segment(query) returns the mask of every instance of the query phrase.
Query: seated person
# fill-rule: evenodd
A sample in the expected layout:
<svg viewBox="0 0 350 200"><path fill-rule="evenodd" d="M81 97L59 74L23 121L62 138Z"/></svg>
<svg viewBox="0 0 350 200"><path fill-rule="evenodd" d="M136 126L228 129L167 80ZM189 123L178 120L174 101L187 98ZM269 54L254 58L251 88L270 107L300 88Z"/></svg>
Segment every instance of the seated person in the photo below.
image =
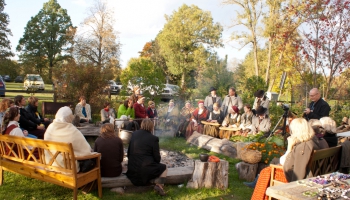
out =
<svg viewBox="0 0 350 200"><path fill-rule="evenodd" d="M249 104L245 104L244 107L244 112L241 117L241 123L239 127L240 128L243 135L245 136L251 131L252 127L252 123L253 115L254 115Z"/></svg>
<svg viewBox="0 0 350 200"><path fill-rule="evenodd" d="M28 104L25 108L27 112L31 115L34 120L35 118L35 121L34 122L39 125L43 123L46 129L51 122L48 118L43 118L41 114L38 111L38 98L34 96L32 96L28 98Z"/></svg>
<svg viewBox="0 0 350 200"><path fill-rule="evenodd" d="M37 138L42 139L44 138L45 131L46 131L45 127L40 125L40 124L35 123L36 119L29 113L28 113L24 107L26 104L26 99L21 95L17 95L14 99L15 104L20 110L20 116L19 123L21 127L21 129L27 130L30 134L35 135Z"/></svg>
<svg viewBox="0 0 350 200"><path fill-rule="evenodd" d="M113 108L110 108L110 104L109 102L105 102L104 104L104 108L102 109L101 110L101 119L102 123L108 123L110 122L110 118L115 118L115 112Z"/></svg>
<svg viewBox="0 0 350 200"><path fill-rule="evenodd" d="M26 130L22 130L20 127L18 122L20 118L20 112L18 107L11 107L6 113L5 111L5 115L3 119L4 125L3 123L4 128L5 129L1 132L6 135L10 135L22 137L37 138L36 136L28 134L28 131Z"/></svg>
<svg viewBox="0 0 350 200"><path fill-rule="evenodd" d="M232 106L232 109L228 109L231 111L230 112L225 118L222 123L222 126L227 127L229 127L236 128L240 126L241 116L239 113L239 110L237 106Z"/></svg>
<svg viewBox="0 0 350 200"><path fill-rule="evenodd" d="M146 111L147 113L148 118L158 118L157 110L156 110L155 106L155 102L153 101L149 101L148 103L148 107Z"/></svg>
<svg viewBox="0 0 350 200"><path fill-rule="evenodd" d="M82 123L87 122L92 123L91 113L91 109L90 105L86 103L86 99L85 96L82 96L79 98L80 102L76 105L75 110L75 115L79 116L80 118L80 123Z"/></svg>
<svg viewBox="0 0 350 200"><path fill-rule="evenodd" d="M115 133L114 129L113 124L107 123L108 124L103 124L101 128L99 137L95 140L94 149L95 152L101 153L100 168L101 166L101 177L116 177L120 175L122 171L122 164L124 156L124 149L122 141Z"/></svg>
<svg viewBox="0 0 350 200"><path fill-rule="evenodd" d="M142 119L147 118L148 118L146 111L145 104L144 106L145 98L145 97L141 95L137 95L138 99L136 103L135 102L133 106L135 113L135 117L138 124L140 125L142 121Z"/></svg>
<svg viewBox="0 0 350 200"><path fill-rule="evenodd" d="M338 139L336 136L337 129L336 128L336 123L332 118L328 117L323 117L319 119L325 132L323 137L326 141L328 143L329 147L334 147L338 145Z"/></svg>
<svg viewBox="0 0 350 200"><path fill-rule="evenodd" d="M213 107L213 111L211 111L209 115L209 119L206 121L211 122L215 123L216 122L220 124L222 123L224 119L223 112L221 112L220 107L221 106L217 103L215 103L211 106Z"/></svg>
<svg viewBox="0 0 350 200"><path fill-rule="evenodd" d="M267 109L266 114L269 114L269 102L270 102L268 98L265 94L265 91L263 90L258 90L254 93L255 99L253 105L253 107L252 112L256 114L257 113L255 113L258 107L261 106Z"/></svg>
<svg viewBox="0 0 350 200"><path fill-rule="evenodd" d="M179 117L179 125L176 134L176 136L183 137L185 137L186 129L189 123L190 123L191 115L194 110L194 108L192 106L190 101L186 101L185 105L181 110Z"/></svg>
<svg viewBox="0 0 350 200"><path fill-rule="evenodd" d="M254 135L260 132L261 131L265 133L269 132L270 131L271 123L269 116L266 114L267 108L261 106L257 108L256 112L256 116L253 116L252 123L252 128L250 133L248 134L254 134Z"/></svg>
<svg viewBox="0 0 350 200"><path fill-rule="evenodd" d="M74 156L78 157L83 156L90 155L92 154L92 150L89 144L86 140L82 133L71 123L74 118L73 114L70 108L66 106L60 108L57 112L53 121L49 126L45 133L44 140L71 143L73 147ZM52 166L64 166L63 158L62 155L58 155L55 162ZM50 161L52 157L56 152L51 152L51 154L45 150L45 156L46 162ZM78 162L76 163L77 171L78 173L80 169Z"/></svg>
<svg viewBox="0 0 350 200"><path fill-rule="evenodd" d="M199 101L198 102L198 108L195 109L191 116L191 119L189 124L186 130L186 139L187 139L192 135L194 131L197 131L198 133L202 133L204 125L200 122L202 121L206 121L208 119L209 115L209 111L205 108L204 103L205 102L201 100Z"/></svg>
<svg viewBox="0 0 350 200"><path fill-rule="evenodd" d="M0 103L0 127L2 126L3 118L5 114L7 109L14 106L14 101L8 98L4 98ZM1 128L0 131L1 133Z"/></svg>
<svg viewBox="0 0 350 200"><path fill-rule="evenodd" d="M150 119L143 119L141 125L141 129L134 132L133 133L129 144L127 156L128 158L128 170L126 175L135 186L143 186L149 184L152 179L158 178L156 184L154 188L160 195L164 196L165 194L163 187L167 173L167 165L160 163L161 159L159 148L159 140L157 136L152 135L153 128L154 124Z"/></svg>
<svg viewBox="0 0 350 200"><path fill-rule="evenodd" d="M329 148L329 146L325 139L323 138L325 133L326 133L325 129L323 128L321 123L320 120L314 119L310 119L309 122L310 126L311 126L315 133L315 135L318 139L319 144L321 149Z"/></svg>
<svg viewBox="0 0 350 200"><path fill-rule="evenodd" d="M176 133L175 133L179 123L178 118L179 120L179 115L180 113L178 108L175 104L174 100L170 100L168 106L163 108L164 109L159 110L159 117L160 121L159 122L162 129L170 132L176 135Z"/></svg>
<svg viewBox="0 0 350 200"><path fill-rule="evenodd" d="M135 118L135 114L133 106L133 100L130 98L127 99L119 106L118 111L117 118L120 119L122 115L124 115L128 117L133 119Z"/></svg>

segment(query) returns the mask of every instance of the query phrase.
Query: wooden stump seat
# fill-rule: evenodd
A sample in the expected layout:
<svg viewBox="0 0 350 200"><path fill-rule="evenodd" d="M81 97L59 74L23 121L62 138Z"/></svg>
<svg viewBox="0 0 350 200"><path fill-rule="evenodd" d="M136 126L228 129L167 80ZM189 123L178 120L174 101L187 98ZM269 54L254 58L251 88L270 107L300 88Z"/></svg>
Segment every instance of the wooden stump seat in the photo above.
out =
<svg viewBox="0 0 350 200"><path fill-rule="evenodd" d="M76 200L77 198L78 189L94 181L97 181L98 190L98 194L101 199L102 195L102 191L100 171L100 154L98 153L82 157L75 157L72 144L68 143L49 141L5 135L0 135L0 186L3 182L3 172L7 171L20 174L28 177L33 178L68 188L73 189L73 198ZM88 159L95 159L97 165L91 170L84 173L77 173L76 164L78 160L85 160ZM50 153L52 157L49 162L45 161L45 152ZM57 159L63 159L64 166L59 166L55 165Z"/></svg>

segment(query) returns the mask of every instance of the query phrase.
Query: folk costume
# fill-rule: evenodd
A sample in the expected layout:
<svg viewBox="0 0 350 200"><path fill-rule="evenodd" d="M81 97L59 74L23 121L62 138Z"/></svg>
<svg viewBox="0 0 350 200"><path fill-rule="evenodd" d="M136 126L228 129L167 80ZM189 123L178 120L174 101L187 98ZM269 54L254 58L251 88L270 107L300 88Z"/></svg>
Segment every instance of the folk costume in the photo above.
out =
<svg viewBox="0 0 350 200"><path fill-rule="evenodd" d="M207 109L203 106L203 108L196 108L194 112L193 112L191 116L191 120L186 130L186 139L188 139L193 133L195 131L202 133L203 127L204 127L201 121L205 121L208 119L209 115L209 113ZM200 104L204 104L204 101L200 101L199 100L198 105Z"/></svg>

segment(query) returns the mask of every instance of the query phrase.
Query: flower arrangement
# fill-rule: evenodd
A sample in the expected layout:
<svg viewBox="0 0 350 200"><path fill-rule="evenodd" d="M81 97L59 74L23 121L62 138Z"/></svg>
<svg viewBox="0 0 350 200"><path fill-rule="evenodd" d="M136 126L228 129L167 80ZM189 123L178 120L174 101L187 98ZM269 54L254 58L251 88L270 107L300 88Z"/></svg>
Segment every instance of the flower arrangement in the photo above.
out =
<svg viewBox="0 0 350 200"><path fill-rule="evenodd" d="M273 158L278 158L282 156L285 153L286 149L283 145L278 145L274 142L273 142L267 141L269 142L253 142L250 144L242 148L244 149L248 149L261 151L262 155L261 161L265 163L266 164L270 163Z"/></svg>

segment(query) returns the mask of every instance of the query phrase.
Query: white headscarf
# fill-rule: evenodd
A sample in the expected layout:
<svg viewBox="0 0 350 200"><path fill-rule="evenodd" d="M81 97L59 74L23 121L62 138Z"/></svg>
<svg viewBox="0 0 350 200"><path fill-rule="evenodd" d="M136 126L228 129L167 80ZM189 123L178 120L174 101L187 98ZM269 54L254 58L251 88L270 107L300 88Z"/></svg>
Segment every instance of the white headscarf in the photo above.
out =
<svg viewBox="0 0 350 200"><path fill-rule="evenodd" d="M55 116L55 117L54 121L59 122L71 123L73 121L74 117L72 111L69 107L65 106L63 107L61 107L57 112Z"/></svg>

